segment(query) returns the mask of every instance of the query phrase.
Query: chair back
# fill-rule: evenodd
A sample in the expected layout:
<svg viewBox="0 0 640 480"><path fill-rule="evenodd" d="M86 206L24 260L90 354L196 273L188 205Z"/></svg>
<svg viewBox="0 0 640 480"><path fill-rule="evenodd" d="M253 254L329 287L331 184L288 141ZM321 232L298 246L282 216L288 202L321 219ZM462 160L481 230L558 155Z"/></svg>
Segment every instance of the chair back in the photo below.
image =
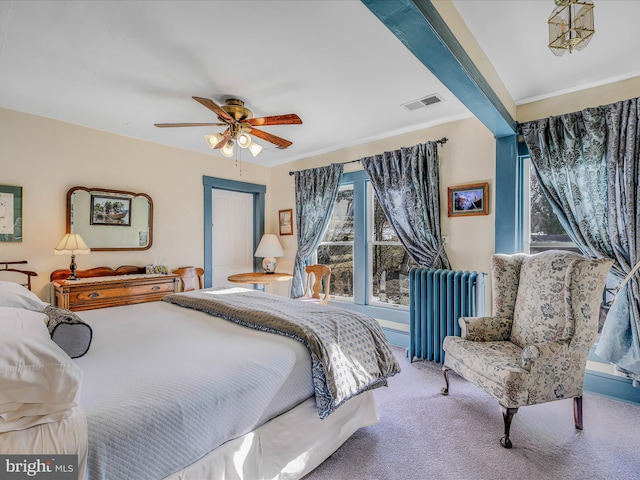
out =
<svg viewBox="0 0 640 480"><path fill-rule="evenodd" d="M601 277L604 270L605 277L611 262L601 266L604 261L593 260L571 252L553 250L526 257L521 262L511 333L511 342L522 348L528 345L545 343L560 340L572 340L576 327L576 320L593 316L593 327L597 332L599 301L602 297L602 291L583 291L581 296L576 297L576 288L583 281ZM577 310L585 299L591 299L588 303L595 303L595 311L590 313L591 305L587 309Z"/></svg>
<svg viewBox="0 0 640 480"><path fill-rule="evenodd" d="M305 294L300 300L310 300L325 305L328 303L330 287L331 268L329 266L318 264L306 266L307 280ZM324 295L321 296L321 293L323 285L323 277L324 279Z"/></svg>
<svg viewBox="0 0 640 480"><path fill-rule="evenodd" d="M202 280L202 276L204 273L204 269L197 267L190 266L188 267L182 267L174 270L171 272L180 276L182 281L183 287L182 291L184 292L194 290L203 288Z"/></svg>

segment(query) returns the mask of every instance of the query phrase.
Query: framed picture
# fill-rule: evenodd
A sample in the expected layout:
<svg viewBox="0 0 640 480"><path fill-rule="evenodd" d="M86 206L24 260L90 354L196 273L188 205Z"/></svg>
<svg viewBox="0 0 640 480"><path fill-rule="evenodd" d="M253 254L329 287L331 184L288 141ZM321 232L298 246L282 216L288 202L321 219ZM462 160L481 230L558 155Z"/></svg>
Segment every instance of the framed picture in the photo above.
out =
<svg viewBox="0 0 640 480"><path fill-rule="evenodd" d="M126 226L131 226L131 198L106 195L91 195L90 222L91 225Z"/></svg>
<svg viewBox="0 0 640 480"><path fill-rule="evenodd" d="M22 187L0 185L0 242L22 242Z"/></svg>
<svg viewBox="0 0 640 480"><path fill-rule="evenodd" d="M286 210L279 210L279 233L282 237L282 235L293 235L292 213L292 209L288 209Z"/></svg>
<svg viewBox="0 0 640 480"><path fill-rule="evenodd" d="M478 215L487 215L489 212L488 182L454 186L448 188L448 217Z"/></svg>

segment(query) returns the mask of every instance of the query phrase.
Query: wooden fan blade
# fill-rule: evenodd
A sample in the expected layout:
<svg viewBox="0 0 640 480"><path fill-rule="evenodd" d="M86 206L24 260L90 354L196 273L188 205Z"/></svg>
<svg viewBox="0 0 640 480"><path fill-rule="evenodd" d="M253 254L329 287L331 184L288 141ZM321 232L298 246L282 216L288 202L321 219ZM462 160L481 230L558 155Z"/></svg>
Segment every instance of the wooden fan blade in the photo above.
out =
<svg viewBox="0 0 640 480"><path fill-rule="evenodd" d="M220 107L214 102L212 100L200 97L193 96L192 98L201 104L215 113L220 117L226 121L230 123L236 123L236 120L224 110Z"/></svg>
<svg viewBox="0 0 640 480"><path fill-rule="evenodd" d="M155 126L160 128L177 127L189 127L212 126L227 126L227 123L163 123L161 124L154 124Z"/></svg>
<svg viewBox="0 0 640 480"><path fill-rule="evenodd" d="M249 133L264 140L274 144L278 147L282 149L289 147L292 143L292 142L277 136L268 133L254 128L247 128L248 132Z"/></svg>
<svg viewBox="0 0 640 480"><path fill-rule="evenodd" d="M223 140L222 140L213 148L215 149L222 148L230 139L230 130L228 127L223 133Z"/></svg>
<svg viewBox="0 0 640 480"><path fill-rule="evenodd" d="M299 116L295 114L286 114L284 115L280 115L247 119L242 123L248 123L253 126L272 125L299 124L303 123Z"/></svg>

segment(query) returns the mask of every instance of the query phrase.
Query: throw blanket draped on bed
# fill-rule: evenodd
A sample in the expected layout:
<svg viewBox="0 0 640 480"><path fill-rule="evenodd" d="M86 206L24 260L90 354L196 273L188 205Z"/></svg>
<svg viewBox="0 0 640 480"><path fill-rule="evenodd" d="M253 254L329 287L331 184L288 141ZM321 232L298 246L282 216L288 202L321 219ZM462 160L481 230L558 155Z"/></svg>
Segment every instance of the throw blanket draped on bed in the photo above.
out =
<svg viewBox="0 0 640 480"><path fill-rule="evenodd" d="M306 345L311 355L315 395L319 416L325 418L349 398L367 390L387 385L387 378L399 372L400 368L379 324L372 318L357 312L299 301L258 291L234 288L230 289L210 289L164 296L163 300L178 305L212 314L248 327L293 338Z"/></svg>

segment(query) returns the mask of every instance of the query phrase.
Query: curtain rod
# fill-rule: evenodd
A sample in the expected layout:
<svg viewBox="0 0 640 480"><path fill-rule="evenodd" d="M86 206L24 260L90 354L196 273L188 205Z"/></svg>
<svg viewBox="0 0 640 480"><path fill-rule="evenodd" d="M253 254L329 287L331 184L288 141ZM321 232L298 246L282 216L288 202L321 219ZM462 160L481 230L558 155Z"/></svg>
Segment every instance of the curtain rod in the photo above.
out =
<svg viewBox="0 0 640 480"><path fill-rule="evenodd" d="M442 138L434 141L434 143L441 144L439 145L444 145L449 140L445 137ZM339 162L343 164L343 165L353 163L360 162L361 159L358 159L354 160L342 162ZM293 171L289 171L290 176L295 174L295 172Z"/></svg>

